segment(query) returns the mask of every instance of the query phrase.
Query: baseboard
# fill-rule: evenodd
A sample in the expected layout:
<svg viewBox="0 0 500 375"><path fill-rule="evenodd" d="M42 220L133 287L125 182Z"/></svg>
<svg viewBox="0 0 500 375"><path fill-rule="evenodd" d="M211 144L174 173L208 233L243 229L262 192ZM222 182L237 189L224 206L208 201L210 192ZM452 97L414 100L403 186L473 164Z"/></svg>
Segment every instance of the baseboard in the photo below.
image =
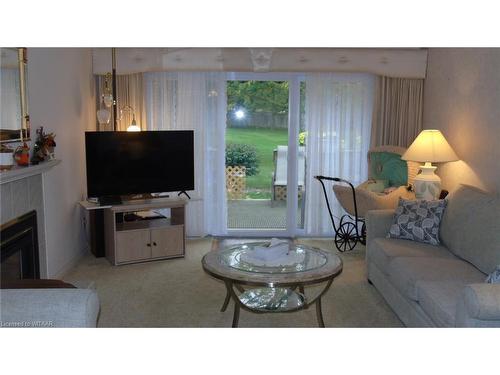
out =
<svg viewBox="0 0 500 375"><path fill-rule="evenodd" d="M57 279L63 279L64 277L85 255L86 254L90 252L90 247L88 246L82 250L78 253L69 261L52 277L50 278Z"/></svg>

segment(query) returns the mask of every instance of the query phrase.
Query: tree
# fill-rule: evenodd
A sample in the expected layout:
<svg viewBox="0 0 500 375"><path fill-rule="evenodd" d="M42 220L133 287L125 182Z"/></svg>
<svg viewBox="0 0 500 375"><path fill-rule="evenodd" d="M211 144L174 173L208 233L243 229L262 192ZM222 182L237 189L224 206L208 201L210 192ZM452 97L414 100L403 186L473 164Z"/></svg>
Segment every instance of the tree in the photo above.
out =
<svg viewBox="0 0 500 375"><path fill-rule="evenodd" d="M281 114L288 112L288 82L266 81L229 81L227 87L228 111L232 111L238 108L243 108L249 112L268 112Z"/></svg>

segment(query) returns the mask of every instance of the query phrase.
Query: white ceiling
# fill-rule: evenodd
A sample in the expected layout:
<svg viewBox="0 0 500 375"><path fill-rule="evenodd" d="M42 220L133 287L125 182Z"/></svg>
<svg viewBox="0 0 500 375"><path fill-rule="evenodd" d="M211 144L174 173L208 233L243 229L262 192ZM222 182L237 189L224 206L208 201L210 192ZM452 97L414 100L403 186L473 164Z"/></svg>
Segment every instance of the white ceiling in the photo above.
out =
<svg viewBox="0 0 500 375"><path fill-rule="evenodd" d="M153 71L217 71L240 72L362 72L395 77L420 78L425 78L427 61L427 49L394 49L352 48L348 49L326 48L116 48L117 74L126 74ZM111 71L111 48L95 48L93 52L93 68L94 74L104 74Z"/></svg>

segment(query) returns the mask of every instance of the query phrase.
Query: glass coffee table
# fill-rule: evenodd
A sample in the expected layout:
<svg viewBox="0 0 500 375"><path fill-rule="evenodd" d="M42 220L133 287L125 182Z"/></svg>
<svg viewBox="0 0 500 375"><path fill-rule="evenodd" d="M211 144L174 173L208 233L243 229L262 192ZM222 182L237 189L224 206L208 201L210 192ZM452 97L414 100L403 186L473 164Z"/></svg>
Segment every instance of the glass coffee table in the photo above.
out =
<svg viewBox="0 0 500 375"><path fill-rule="evenodd" d="M232 327L238 327L240 308L256 313L277 313L292 312L308 308L312 305L316 304L316 313L319 326L324 327L321 303L321 298L329 289L333 281L342 271L342 260L336 255L328 251L303 245L289 244L287 252L275 260L263 260L254 256L256 252L269 245L269 242L253 242L239 245L220 250L212 251L205 255L202 260L203 269L212 276L223 281L226 287L227 293L221 311L225 311L232 297L235 304ZM313 285L325 284L321 290L313 295L310 291L306 292L305 288Z"/></svg>

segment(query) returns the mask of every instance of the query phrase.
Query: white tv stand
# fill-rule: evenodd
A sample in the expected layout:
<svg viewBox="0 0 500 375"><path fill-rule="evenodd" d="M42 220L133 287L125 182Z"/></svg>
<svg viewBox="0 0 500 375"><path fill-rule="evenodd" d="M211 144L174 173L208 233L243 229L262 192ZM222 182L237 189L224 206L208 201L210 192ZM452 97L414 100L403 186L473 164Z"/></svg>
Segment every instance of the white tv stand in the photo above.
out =
<svg viewBox="0 0 500 375"><path fill-rule="evenodd" d="M121 204L102 207L88 202L80 202L87 209L104 209L104 225L105 257L114 265L118 265L180 257L184 257L185 251L185 209L187 199L177 198L160 198L126 201ZM124 219L125 213L129 213L168 208L171 213L169 218L161 217L130 221Z"/></svg>

